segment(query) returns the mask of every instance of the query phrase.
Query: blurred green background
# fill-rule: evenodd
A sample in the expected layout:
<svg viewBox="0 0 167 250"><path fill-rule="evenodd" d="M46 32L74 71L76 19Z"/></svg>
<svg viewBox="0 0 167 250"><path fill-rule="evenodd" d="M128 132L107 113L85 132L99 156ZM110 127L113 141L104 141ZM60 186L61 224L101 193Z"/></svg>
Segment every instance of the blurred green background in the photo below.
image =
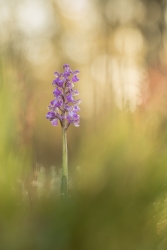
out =
<svg viewBox="0 0 167 250"><path fill-rule="evenodd" d="M74 0L0 0L0 149L0 249L5 250L55 249L106 250L163 250L167 249L167 121L167 0L161 0ZM63 203L59 196L61 169L61 127L53 127L45 117L48 105L52 98L54 71L61 71L64 63L70 64L72 70L80 69L79 81L76 85L82 99L80 115L81 121L79 129L72 126L68 129L69 175L69 200Z"/></svg>

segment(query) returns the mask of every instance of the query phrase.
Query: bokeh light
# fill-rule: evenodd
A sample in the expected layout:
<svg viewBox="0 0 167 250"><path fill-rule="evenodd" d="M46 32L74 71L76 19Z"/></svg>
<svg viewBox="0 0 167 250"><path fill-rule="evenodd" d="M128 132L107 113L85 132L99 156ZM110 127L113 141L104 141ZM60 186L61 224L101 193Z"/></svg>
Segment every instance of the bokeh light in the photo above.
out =
<svg viewBox="0 0 167 250"><path fill-rule="evenodd" d="M166 250L167 224L166 208L167 182L166 172L167 116L167 0L78 0L0 0L0 142L0 211L0 226L2 234L0 238L0 249L55 249L65 250L83 249L90 250L113 249ZM82 100L80 113L81 121L79 129L72 126L68 129L69 173L69 200L66 204L61 202L59 197L62 155L61 127L52 127L46 118L47 107L52 97L53 88L52 83L55 71L61 72L65 63L69 64L73 70L80 69L80 81L75 84Z"/></svg>

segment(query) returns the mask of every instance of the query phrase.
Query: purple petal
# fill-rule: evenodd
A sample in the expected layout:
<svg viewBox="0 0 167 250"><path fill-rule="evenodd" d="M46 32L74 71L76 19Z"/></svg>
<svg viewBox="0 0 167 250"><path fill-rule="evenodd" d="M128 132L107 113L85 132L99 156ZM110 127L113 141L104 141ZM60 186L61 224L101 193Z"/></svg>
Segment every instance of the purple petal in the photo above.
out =
<svg viewBox="0 0 167 250"><path fill-rule="evenodd" d="M58 89L58 86L53 92L54 96L57 97L61 96L62 95L62 91Z"/></svg>
<svg viewBox="0 0 167 250"><path fill-rule="evenodd" d="M71 72L72 74L72 71L69 65L67 64L66 63L63 67L65 72L70 74Z"/></svg>
<svg viewBox="0 0 167 250"><path fill-rule="evenodd" d="M66 96L68 102L73 102L74 100L71 94L70 94Z"/></svg>
<svg viewBox="0 0 167 250"><path fill-rule="evenodd" d="M75 112L74 111L70 111L67 116L68 122L71 123L79 121L80 116Z"/></svg>
<svg viewBox="0 0 167 250"><path fill-rule="evenodd" d="M72 72L74 75L78 74L79 72L79 70L76 70Z"/></svg>
<svg viewBox="0 0 167 250"><path fill-rule="evenodd" d="M68 81L66 85L66 86L70 91L74 86L74 84L69 81Z"/></svg>
<svg viewBox="0 0 167 250"><path fill-rule="evenodd" d="M70 76L70 72L64 72L63 75L65 78L66 79Z"/></svg>
<svg viewBox="0 0 167 250"><path fill-rule="evenodd" d="M63 67L64 70L67 71L71 71L70 66L68 64L64 64Z"/></svg>
<svg viewBox="0 0 167 250"><path fill-rule="evenodd" d="M75 75L72 77L72 81L75 82L79 81L79 77L78 79L77 75Z"/></svg>
<svg viewBox="0 0 167 250"><path fill-rule="evenodd" d="M71 111L73 107L68 105L65 105L65 111L69 112L70 111Z"/></svg>
<svg viewBox="0 0 167 250"><path fill-rule="evenodd" d="M67 119L69 124L74 123L74 126L78 127L79 126L80 118L80 117L77 113L80 109L77 105L71 106L66 105L66 108L68 112Z"/></svg>
<svg viewBox="0 0 167 250"><path fill-rule="evenodd" d="M80 108L76 105L74 105L73 110L75 112L81 111L80 110Z"/></svg>
<svg viewBox="0 0 167 250"><path fill-rule="evenodd" d="M53 106L49 105L48 108L48 110L53 112L54 110L55 112L55 108Z"/></svg>
<svg viewBox="0 0 167 250"><path fill-rule="evenodd" d="M52 83L54 87L55 86L57 85L59 87L63 87L64 80L60 79L61 78L58 78L54 79Z"/></svg>
<svg viewBox="0 0 167 250"><path fill-rule="evenodd" d="M50 102L50 103L52 107L56 108L62 106L63 102L60 98L60 100L55 99Z"/></svg>
<svg viewBox="0 0 167 250"><path fill-rule="evenodd" d="M61 76L60 75L60 73L58 72L54 72L54 75L57 77Z"/></svg>
<svg viewBox="0 0 167 250"><path fill-rule="evenodd" d="M64 69L69 68L71 67L67 64L64 64L63 67Z"/></svg>
<svg viewBox="0 0 167 250"><path fill-rule="evenodd" d="M53 126L57 126L58 124L58 119L57 118L51 121L51 122Z"/></svg>
<svg viewBox="0 0 167 250"><path fill-rule="evenodd" d="M73 96L78 95L79 94L78 90L73 90L72 92Z"/></svg>
<svg viewBox="0 0 167 250"><path fill-rule="evenodd" d="M76 103L74 104L79 105L81 103L81 99L77 99L79 100L74 100L73 103Z"/></svg>
<svg viewBox="0 0 167 250"><path fill-rule="evenodd" d="M46 118L49 119L54 119L56 117L54 112L53 111L49 111L46 115Z"/></svg>
<svg viewBox="0 0 167 250"><path fill-rule="evenodd" d="M75 121L74 124L75 127L79 127L80 126L79 123L81 121L77 120L79 121Z"/></svg>

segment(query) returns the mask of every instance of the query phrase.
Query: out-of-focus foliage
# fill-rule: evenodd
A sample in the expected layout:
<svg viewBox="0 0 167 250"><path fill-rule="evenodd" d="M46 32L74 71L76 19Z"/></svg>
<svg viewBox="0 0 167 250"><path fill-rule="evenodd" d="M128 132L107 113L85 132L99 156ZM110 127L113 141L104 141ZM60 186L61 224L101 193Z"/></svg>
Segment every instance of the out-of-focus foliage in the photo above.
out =
<svg viewBox="0 0 167 250"><path fill-rule="evenodd" d="M77 1L71 0L0 0L0 9L0 131L0 249L9 250L28 249L75 249L138 250L167 249L167 176L166 172L167 156L166 152L167 142L167 77L166 73L167 37L167 1L115 0L81 0ZM62 201L59 196L61 169L61 127L53 128L45 118L48 104L51 98L53 74L54 70L61 71L63 63L69 63L73 70L80 69L80 81L77 87L81 95L81 128L69 127L68 133L69 169L70 174L69 189L70 196L67 202Z"/></svg>

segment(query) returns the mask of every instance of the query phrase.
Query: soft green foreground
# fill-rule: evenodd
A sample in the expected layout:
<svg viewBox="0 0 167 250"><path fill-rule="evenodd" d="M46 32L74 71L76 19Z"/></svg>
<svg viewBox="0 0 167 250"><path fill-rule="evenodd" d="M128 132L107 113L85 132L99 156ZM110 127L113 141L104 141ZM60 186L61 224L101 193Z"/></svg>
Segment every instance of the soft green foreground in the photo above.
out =
<svg viewBox="0 0 167 250"><path fill-rule="evenodd" d="M70 143L69 148L69 172L70 182L69 199L65 201L60 199L60 180L53 168L44 172L44 168L36 166L34 174L34 160L32 156L35 152L35 148L29 143L18 143L18 126L24 124L25 120L20 118L18 114L25 107L21 105L21 96L15 94L11 91L17 91L10 88L8 84L11 80L10 75L8 79L2 77L1 81L0 104L0 122L1 126L0 133L1 142L0 149L0 249L5 250L31 250L35 249L44 250L56 249L61 250L147 250L162 249L167 249L163 241L167 236L166 196L167 186L167 151L166 142L167 130L165 125L165 119L162 115L156 120L156 114L143 113L142 115L119 112L112 108L112 112L108 111L99 117L100 121L94 126L94 120L88 120L89 124L81 123L81 128L70 136L71 127L68 133ZM50 154L50 148L45 147L44 155ZM55 155L55 165L58 161L56 153ZM44 133L40 137L42 142Z"/></svg>

